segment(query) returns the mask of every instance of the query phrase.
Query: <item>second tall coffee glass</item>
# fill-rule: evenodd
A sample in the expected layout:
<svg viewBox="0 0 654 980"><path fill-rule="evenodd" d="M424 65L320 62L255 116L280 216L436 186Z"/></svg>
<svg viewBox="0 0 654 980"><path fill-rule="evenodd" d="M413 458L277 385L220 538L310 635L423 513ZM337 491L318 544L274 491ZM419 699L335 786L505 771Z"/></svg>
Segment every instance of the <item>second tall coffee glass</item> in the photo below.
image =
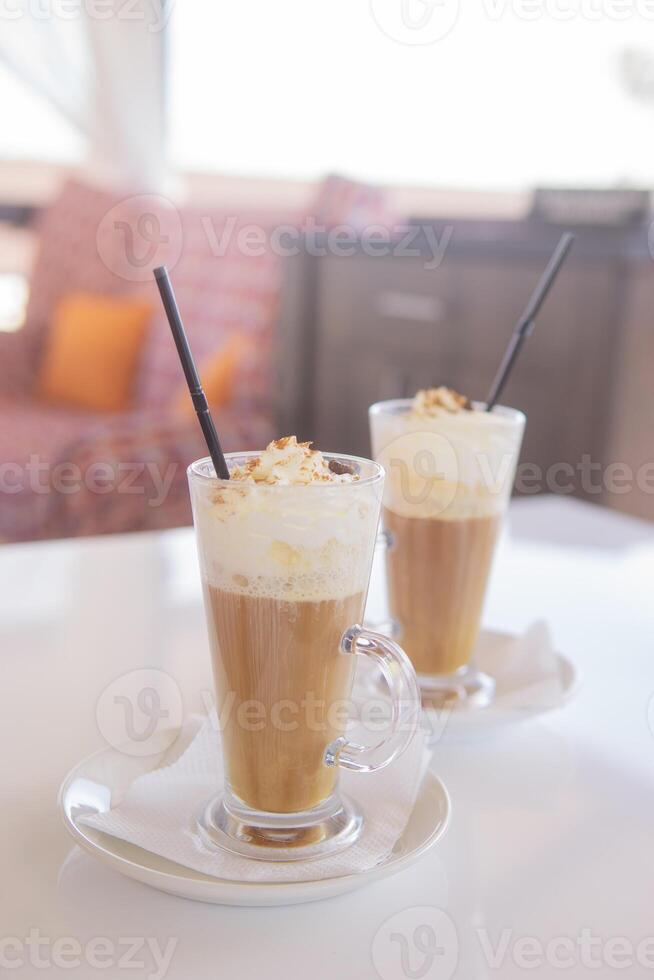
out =
<svg viewBox="0 0 654 980"><path fill-rule="evenodd" d="M495 684L471 662L480 627L482 610L499 529L510 497L526 418L517 410L497 406L490 414L477 405L475 410L436 413L433 417L415 416L411 400L393 400L375 404L369 409L373 454L388 470L382 515L387 541L387 565L390 612L399 640L415 667L426 705L452 701L483 706L492 700Z"/></svg>

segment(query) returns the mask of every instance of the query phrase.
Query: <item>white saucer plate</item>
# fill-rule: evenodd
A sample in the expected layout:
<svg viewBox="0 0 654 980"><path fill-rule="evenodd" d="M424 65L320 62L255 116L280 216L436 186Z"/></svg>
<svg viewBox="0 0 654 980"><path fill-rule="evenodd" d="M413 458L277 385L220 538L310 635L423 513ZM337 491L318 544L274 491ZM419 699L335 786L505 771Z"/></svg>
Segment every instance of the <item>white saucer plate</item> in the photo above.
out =
<svg viewBox="0 0 654 980"><path fill-rule="evenodd" d="M94 857L120 873L157 889L180 897L223 905L262 907L297 904L329 898L358 889L407 868L433 847L443 835L449 822L451 807L449 797L443 784L430 770L426 771L415 805L404 832L387 858L368 871L311 881L247 882L215 878L187 868L137 846L85 826L78 819L91 811L104 812L120 799L135 778L158 767L164 760L165 752L144 759L132 757L108 747L81 762L68 774L60 790L59 806L66 828L78 845ZM170 745L170 733L162 732L165 744Z"/></svg>
<svg viewBox="0 0 654 980"><path fill-rule="evenodd" d="M486 707L452 707L441 711L423 710L423 724L428 732L428 745L433 745L485 736L495 731L534 719L565 706L579 689L580 679L577 669L569 659L557 652L552 652L552 672L558 689L556 694L550 697L536 696L530 697L530 688L513 690L507 689L507 682L502 673L502 665L508 650L517 641L514 634L496 631L486 630L481 632L475 656L476 665L495 680L497 685L495 700Z"/></svg>

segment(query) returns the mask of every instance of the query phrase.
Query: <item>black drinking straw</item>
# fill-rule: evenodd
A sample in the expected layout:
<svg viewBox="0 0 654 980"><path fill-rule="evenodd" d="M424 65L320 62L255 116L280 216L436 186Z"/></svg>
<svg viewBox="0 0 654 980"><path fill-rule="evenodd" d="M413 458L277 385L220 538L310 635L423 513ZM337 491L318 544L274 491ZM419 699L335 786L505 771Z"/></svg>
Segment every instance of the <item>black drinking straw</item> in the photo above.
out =
<svg viewBox="0 0 654 980"><path fill-rule="evenodd" d="M191 397L217 476L227 480L231 478L215 427L190 349L166 266L154 268L153 273L158 287L184 373Z"/></svg>
<svg viewBox="0 0 654 980"><path fill-rule="evenodd" d="M491 411L497 402L503 390L524 342L533 330L536 318L552 286L575 239L572 233L566 232L562 236L522 316L516 325L490 390L486 406L486 411Z"/></svg>

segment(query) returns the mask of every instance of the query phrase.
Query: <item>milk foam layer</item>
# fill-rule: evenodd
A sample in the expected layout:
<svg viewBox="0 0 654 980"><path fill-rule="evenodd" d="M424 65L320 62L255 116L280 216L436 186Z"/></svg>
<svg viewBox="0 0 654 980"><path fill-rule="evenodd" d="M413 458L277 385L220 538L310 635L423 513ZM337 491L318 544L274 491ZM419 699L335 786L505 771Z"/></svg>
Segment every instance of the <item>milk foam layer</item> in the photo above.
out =
<svg viewBox="0 0 654 980"><path fill-rule="evenodd" d="M415 411L415 402L406 400L379 404L371 410L373 453L387 471L384 505L400 516L452 520L489 516L503 512L511 492L525 421L522 413L500 407L489 413L479 408L446 410L441 407L424 413Z"/></svg>
<svg viewBox="0 0 654 980"><path fill-rule="evenodd" d="M201 570L204 581L213 587L246 595L269 597L290 602L340 599L366 591L379 516L383 478L370 478L380 470L371 463L362 460L361 479L315 481L291 484L235 479L226 482L195 475L198 464L191 468L190 480Z"/></svg>

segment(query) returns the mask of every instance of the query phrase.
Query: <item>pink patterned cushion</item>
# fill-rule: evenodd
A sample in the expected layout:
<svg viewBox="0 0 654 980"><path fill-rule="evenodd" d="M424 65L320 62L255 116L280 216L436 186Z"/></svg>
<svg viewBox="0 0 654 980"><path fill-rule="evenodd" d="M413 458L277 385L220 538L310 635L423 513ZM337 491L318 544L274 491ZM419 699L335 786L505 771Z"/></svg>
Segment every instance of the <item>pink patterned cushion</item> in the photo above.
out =
<svg viewBox="0 0 654 980"><path fill-rule="evenodd" d="M301 229L307 217L327 227L345 223L358 230L370 224L391 223L382 191L332 175L319 186L313 203L305 210L238 212L222 209L176 208L164 198L147 195L123 196L72 179L66 182L57 201L43 212L39 225L39 252L33 273L24 334L30 367L34 373L53 309L65 293L78 289L107 294L146 294L158 310L146 341L134 387L134 408L165 407L182 381L179 364L151 274L154 265L168 264L193 351L198 363L217 350L234 331L254 339L253 352L239 376L236 399L241 408L271 411L271 350L284 259L270 247L270 233L281 225Z"/></svg>
<svg viewBox="0 0 654 980"><path fill-rule="evenodd" d="M83 491L71 495L35 492L28 484L19 493L4 495L0 512L0 538L20 539L165 526L189 520L184 468L189 459L205 452L195 423L186 429L171 421L165 410L183 379L164 314L154 317L135 384L135 412L104 418L31 402L27 396L54 307L66 292L77 289L112 295L145 294L160 308L150 268L168 263L194 353L200 363L236 331L253 338L252 352L242 372L234 406L221 412L218 424L225 449L262 448L272 436L270 363L283 260L270 246L269 232L282 224L301 230L307 217L329 228L341 223L360 230L370 224L391 225L382 193L339 178L329 178L319 189L313 205L300 213L240 213L237 218L224 211L172 207L161 198L123 198L74 180L66 183L58 200L41 215L39 250L33 274L25 328L6 347L6 365L11 367L0 389L0 461L25 465L31 454L47 465L74 461L83 470L94 461L143 460L166 466L171 460L178 467L166 506L144 509L143 497L110 493L105 496ZM163 245L150 256L146 243L154 221ZM263 236L263 248L257 249L251 236L253 229ZM143 230L138 251L131 247ZM249 228L247 240L238 236Z"/></svg>
<svg viewBox="0 0 654 980"><path fill-rule="evenodd" d="M11 396L21 398L31 391L33 381L32 370L27 357L27 348L22 330L17 333L0 333L0 400Z"/></svg>
<svg viewBox="0 0 654 980"><path fill-rule="evenodd" d="M244 370L239 371L235 400L242 412L251 409L271 412L272 393L271 362L274 328L282 278L282 255L276 254L270 244L270 235L276 229L287 227L301 231L308 218L326 228L345 223L357 231L373 224L391 226L393 217L387 208L384 191L332 175L319 185L315 198L306 210L290 212L239 212L186 208L180 212L182 249L178 262L171 271L177 298L192 348L198 363L220 347L233 332L241 333L255 341ZM165 318L160 314L156 319L149 339L137 392L139 405L162 406L170 403L171 393L181 382L180 368Z"/></svg>
<svg viewBox="0 0 654 980"><path fill-rule="evenodd" d="M151 412L124 417L118 427L101 427L62 450L62 458L72 462L83 475L98 461L107 462L116 475L111 478L111 492L97 494L89 489L89 480L83 479L80 492L68 495L52 494L46 527L46 534L72 536L141 530L150 530L190 524L191 516L186 470L190 462L207 454L199 427L196 423L186 424ZM244 448L263 448L272 436L270 420L253 413L246 416L227 410L221 416L221 437L226 452ZM159 478L156 484L153 478L153 468Z"/></svg>
<svg viewBox="0 0 654 980"><path fill-rule="evenodd" d="M240 237L247 228L257 228L265 237L278 224L299 224L298 214L276 214L269 212L233 215L223 211L211 211L186 208L181 213L183 246L178 262L170 271L178 303L194 355L198 365L222 346L233 333L240 333L253 340L252 352L238 376L235 400L242 410L271 410L271 351L282 273L282 259L266 246L258 250L263 254L250 254ZM161 311L154 319L143 359L136 397L139 405L158 406L169 405L174 392L183 384L183 378L166 319ZM156 286L152 285L152 295L157 300Z"/></svg>
<svg viewBox="0 0 654 980"><path fill-rule="evenodd" d="M24 466L32 455L48 465L60 450L63 442L70 440L71 436L82 432L98 420L98 416L91 413L51 405L31 400L6 397L0 397L0 463L14 463Z"/></svg>
<svg viewBox="0 0 654 980"><path fill-rule="evenodd" d="M75 180L65 182L58 199L42 212L37 223L38 239L38 251L30 282L30 293L23 332L32 371L36 370L47 329L54 309L61 298L70 291L79 290L112 295L122 295L142 291L142 285L131 281L120 274L122 255L118 236L111 245L111 252L104 248L101 256L98 246L98 230L117 203L116 195Z"/></svg>
<svg viewBox="0 0 654 980"><path fill-rule="evenodd" d="M197 422L184 423L161 412L138 412L106 418L27 403L1 401L0 418L9 424L0 426L0 463L14 463L10 470L3 466L0 515L0 540L19 540L163 528L191 522L185 469L192 460L207 454ZM263 448L273 436L271 420L255 413L243 414L228 410L220 414L221 436L225 451ZM103 478L95 471L91 479L88 469L98 462L113 472L106 491L97 487ZM153 466L161 480L157 485L152 476ZM61 493L56 481L70 489Z"/></svg>
<svg viewBox="0 0 654 980"><path fill-rule="evenodd" d="M63 444L70 439L72 433L80 433L92 427L96 417L71 410L54 408L34 402L4 397L0 401L0 462L3 466L3 480L0 504L0 539L23 540L41 536L46 523L52 496L48 489L54 464Z"/></svg>

